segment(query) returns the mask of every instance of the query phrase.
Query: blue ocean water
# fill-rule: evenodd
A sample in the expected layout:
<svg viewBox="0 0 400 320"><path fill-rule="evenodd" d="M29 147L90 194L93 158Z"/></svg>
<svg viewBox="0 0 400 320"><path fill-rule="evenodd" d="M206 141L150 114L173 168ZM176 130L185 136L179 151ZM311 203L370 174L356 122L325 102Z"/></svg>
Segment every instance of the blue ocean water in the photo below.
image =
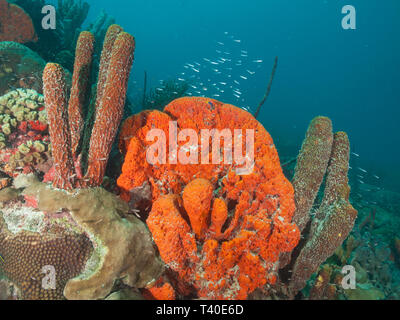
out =
<svg viewBox="0 0 400 320"><path fill-rule="evenodd" d="M102 9L116 18L116 22L136 37L137 45L129 95L142 90L144 70L148 73L150 86L157 86L159 80L185 78L196 75L197 87L208 87L202 94L209 96L214 92L206 85L217 81L230 84L236 78L240 85L233 83L238 99L232 91L226 90L216 99L254 110L263 96L269 79L275 56L279 57L278 67L270 96L262 110L259 119L271 134L282 155L288 155L298 150L310 120L315 116L324 115L332 119L335 131L346 131L349 135L353 150L359 157L358 164L369 173L377 175L380 179L374 183L393 190L400 190L399 150L400 138L398 131L400 96L400 83L398 73L400 65L400 45L398 41L400 33L400 2L396 0L377 1L345 0L253 0L249 1L231 0L155 0L137 1L115 0L88 0L91 6L89 21L94 19ZM341 23L344 16L342 9L347 4L356 8L356 30L344 30ZM221 57L235 61L242 60L238 66L233 65L231 70L220 70L216 73L205 59L216 61ZM185 63L194 66L184 69ZM200 71L197 75L193 68Z"/></svg>

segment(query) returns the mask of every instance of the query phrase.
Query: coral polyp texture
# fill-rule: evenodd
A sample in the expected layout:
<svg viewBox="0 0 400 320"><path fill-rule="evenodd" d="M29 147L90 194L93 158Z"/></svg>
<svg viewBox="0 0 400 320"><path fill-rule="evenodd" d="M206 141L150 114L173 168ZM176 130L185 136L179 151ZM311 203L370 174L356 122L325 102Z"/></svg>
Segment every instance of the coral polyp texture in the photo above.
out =
<svg viewBox="0 0 400 320"><path fill-rule="evenodd" d="M48 188L46 184L38 181L34 175L21 175L14 180L13 187L0 191L0 197L3 207L0 217L0 254L3 259L0 265L6 276L18 287L22 299L103 299L110 293L116 280L120 279L129 286L139 288L144 287L158 278L164 269L161 262L155 255L149 232L141 221L135 217L128 215L127 205L116 196L100 188L79 189L71 194L59 189ZM43 281L54 279L53 287L49 288ZM53 274L44 273L52 268Z"/></svg>
<svg viewBox="0 0 400 320"><path fill-rule="evenodd" d="M5 175L9 177L15 177L21 173L27 174L34 172L39 172L43 173L47 171L48 164L51 160L50 151L50 141L48 132L47 117L44 107L44 97L33 90L25 89L17 89L6 94L0 98L0 171Z"/></svg>
<svg viewBox="0 0 400 320"><path fill-rule="evenodd" d="M91 248L91 244L88 238L82 234L75 234L67 229L59 230L57 232L41 234L27 231L22 231L17 234L13 234L7 230L4 221L0 221L0 252L5 262L2 267L6 276L14 282L21 292L21 298L29 300L55 300L64 299L63 290L67 281L81 273L89 256ZM54 287L47 288L43 286L47 273L51 269L45 269L46 266L52 266L55 273L55 280Z"/></svg>
<svg viewBox="0 0 400 320"><path fill-rule="evenodd" d="M37 41L36 33L31 19L27 13L23 9L16 5L8 3L6 0L0 0L0 41L12 41L20 43L33 42Z"/></svg>
<svg viewBox="0 0 400 320"><path fill-rule="evenodd" d="M169 278L179 296L193 296L212 299L244 299L257 288L275 283L279 257L280 253L291 251L299 241L299 229L291 221L295 208L293 187L283 175L276 150L270 135L253 116L237 107L206 98L181 98L170 103L163 112L155 111L146 111L127 120L123 127L120 140L120 147L126 154L121 176L118 181L126 201L130 201L137 188L147 183L151 185L151 191L154 201L147 222L162 259L169 267ZM254 170L243 176L237 173L238 163L223 162L212 164L162 164L153 166L146 162L146 149L149 145L145 137L151 128L165 129L168 137L169 121L176 121L179 130L191 129L200 134L202 129L254 130ZM207 156L212 159L212 143L207 142ZM245 144L243 135L234 147ZM218 151L224 150L218 141ZM193 148L201 148L195 144Z"/></svg>
<svg viewBox="0 0 400 320"><path fill-rule="evenodd" d="M33 187L36 182L33 175L28 176L20 175L14 181L14 186L0 191L0 198L2 205L2 211L0 215L0 254L2 258L0 266L5 275L18 289L20 298L31 300L55 300L64 299L63 291L68 280L77 276L84 270L85 265L93 250L90 240L72 220L68 218L67 212L62 210L44 212L36 208L27 206L21 190L26 186Z"/></svg>

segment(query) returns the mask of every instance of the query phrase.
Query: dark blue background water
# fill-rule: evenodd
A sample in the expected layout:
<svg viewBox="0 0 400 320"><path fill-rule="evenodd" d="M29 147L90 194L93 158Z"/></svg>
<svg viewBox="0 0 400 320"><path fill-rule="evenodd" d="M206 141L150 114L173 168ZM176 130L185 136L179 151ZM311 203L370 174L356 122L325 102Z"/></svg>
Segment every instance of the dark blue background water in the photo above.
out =
<svg viewBox="0 0 400 320"><path fill-rule="evenodd" d="M117 22L136 37L137 46L132 77L138 83L132 86L130 95L141 89L144 69L148 72L152 86L157 85L158 80L178 77L185 63L196 61L200 62L203 57L217 57L215 50L227 31L241 41L240 48L248 52L250 57L264 60L253 76L239 86L245 100L244 105L250 105L253 111L264 94L275 56L279 56L279 64L269 100L264 107L259 119L274 138L276 144L285 155L298 149L311 119L319 114L332 118L335 131L344 130L349 134L353 150L360 155L359 165L382 178L375 182L392 189L400 189L399 149L400 137L398 131L400 99L400 0L345 0L250 0L246 1L232 0L152 0L138 1L116 0L87 0L91 6L89 21L94 19L103 7ZM357 9L357 30L342 30L342 6L352 4ZM222 101L239 105L233 96L227 95ZM239 44L223 42L231 51Z"/></svg>

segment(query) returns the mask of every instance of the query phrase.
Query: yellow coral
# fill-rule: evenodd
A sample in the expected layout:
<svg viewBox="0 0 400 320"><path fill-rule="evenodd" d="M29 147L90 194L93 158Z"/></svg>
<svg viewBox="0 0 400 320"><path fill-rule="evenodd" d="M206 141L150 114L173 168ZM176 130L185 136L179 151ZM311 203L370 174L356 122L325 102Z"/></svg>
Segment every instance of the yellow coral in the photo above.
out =
<svg viewBox="0 0 400 320"><path fill-rule="evenodd" d="M29 153L30 152L30 148L26 145L24 144L22 144L19 146L18 147L19 152L25 155Z"/></svg>
<svg viewBox="0 0 400 320"><path fill-rule="evenodd" d="M39 152L44 152L46 149L45 145L40 141L36 141L33 143L33 147Z"/></svg>
<svg viewBox="0 0 400 320"><path fill-rule="evenodd" d="M7 124L2 125L2 130L5 135L10 135L11 133L11 128L9 123L5 123Z"/></svg>

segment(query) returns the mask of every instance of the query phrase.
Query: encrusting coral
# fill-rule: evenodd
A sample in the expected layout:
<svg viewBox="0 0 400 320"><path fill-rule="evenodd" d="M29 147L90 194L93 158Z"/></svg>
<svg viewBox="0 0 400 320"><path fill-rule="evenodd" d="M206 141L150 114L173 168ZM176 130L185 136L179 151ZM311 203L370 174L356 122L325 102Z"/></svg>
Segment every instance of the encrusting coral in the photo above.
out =
<svg viewBox="0 0 400 320"><path fill-rule="evenodd" d="M1 266L6 276L13 281L20 291L22 299L31 300L56 300L63 299L63 289L68 280L77 276L81 273L89 256L92 247L88 238L83 234L76 233L65 228L60 228L55 232L38 233L24 230L16 234L12 234L7 228L1 216L0 217L0 253L4 260ZM49 266L54 267L55 275L55 286L50 289L43 286L43 282L46 275L44 267Z"/></svg>
<svg viewBox="0 0 400 320"><path fill-rule="evenodd" d="M67 299L97 299L104 298L110 293L116 279L121 279L127 285L138 288L144 287L158 277L163 270L161 262L156 258L149 234L144 224L134 216L128 214L128 206L116 196L100 188L93 188L77 189L72 195L56 189L49 189L45 183L33 182L24 190L23 195L34 199L37 209L43 212L54 212L63 208L68 211L73 220L89 237L94 247L95 252L86 265L86 270L76 278L69 281L65 286L64 294Z"/></svg>
<svg viewBox="0 0 400 320"><path fill-rule="evenodd" d="M290 222L295 209L293 188L283 175L276 150L271 137L258 121L244 110L208 98L181 98L170 103L163 112L155 111L146 111L127 120L123 127L119 144L126 155L121 177L118 181L126 200L130 200L136 189L146 183L150 183L154 201L147 222L162 258L169 268L169 278L179 296L195 295L202 298L219 299L244 299L255 289L267 284L275 284L279 253L290 251L298 244L300 230ZM179 129L191 129L200 134L202 129L228 129L254 130L254 169L247 175L240 175L236 171L240 165L236 162L232 163L222 162L211 164L158 164L153 167L146 160L146 148L149 144L145 138L150 129L155 128L169 130L169 121L176 121ZM239 141L235 141L236 148L246 145L241 134ZM204 148L207 158L212 159L212 148ZM197 141L187 149L201 149ZM218 151L222 150L221 145L217 145ZM178 147L185 147L182 141ZM207 140L207 147L212 145Z"/></svg>
<svg viewBox="0 0 400 320"><path fill-rule="evenodd" d="M70 194L58 189L49 188L47 184L38 181L33 175L27 176L22 175L14 180L15 194L6 189L1 191L4 208L2 214L7 223L2 225L0 236L0 253L4 260L3 268L8 278L15 283L25 299L104 299L111 291L116 279L120 279L129 286L139 288L144 287L159 277L163 269L161 261L156 258L149 233L143 223L134 216L129 216L127 205L116 196L100 188L79 189ZM52 291L42 287L42 270L43 266L54 266L56 285Z"/></svg>
<svg viewBox="0 0 400 320"><path fill-rule="evenodd" d="M6 0L0 0L0 41L11 41L21 43L30 42L30 41L34 42L37 41L37 37L35 31L32 21L28 14L21 8L18 6L13 4L9 4Z"/></svg>
<svg viewBox="0 0 400 320"><path fill-rule="evenodd" d="M0 215L0 254L2 258L0 266L7 278L11 280L18 289L20 298L30 300L55 300L64 299L63 290L68 280L77 276L84 270L86 262L93 250L90 240L66 214L64 210L49 211L45 213L34 208L28 206L21 191L27 186L32 187L38 182L32 174L27 176L21 175L14 179L14 186L0 191L0 198L2 206L2 211Z"/></svg>

